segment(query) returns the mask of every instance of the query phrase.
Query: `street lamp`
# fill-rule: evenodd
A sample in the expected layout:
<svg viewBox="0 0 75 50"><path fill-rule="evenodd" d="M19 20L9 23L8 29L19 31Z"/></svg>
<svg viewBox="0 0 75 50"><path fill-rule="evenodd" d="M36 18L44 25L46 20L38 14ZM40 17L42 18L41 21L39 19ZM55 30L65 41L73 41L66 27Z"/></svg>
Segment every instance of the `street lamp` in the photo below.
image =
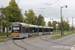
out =
<svg viewBox="0 0 75 50"><path fill-rule="evenodd" d="M67 8L67 5L63 6L60 7L60 11L61 21L61 35L63 35L62 30L62 9L63 7Z"/></svg>
<svg viewBox="0 0 75 50"><path fill-rule="evenodd" d="M75 17L72 17L72 28L74 34L73 22L73 18Z"/></svg>

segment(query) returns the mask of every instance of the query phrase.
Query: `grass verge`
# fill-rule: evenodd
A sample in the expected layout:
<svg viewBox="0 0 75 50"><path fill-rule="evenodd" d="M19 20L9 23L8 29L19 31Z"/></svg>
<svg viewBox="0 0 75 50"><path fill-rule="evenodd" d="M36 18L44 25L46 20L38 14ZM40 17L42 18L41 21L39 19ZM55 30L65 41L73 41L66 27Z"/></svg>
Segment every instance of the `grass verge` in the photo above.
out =
<svg viewBox="0 0 75 50"><path fill-rule="evenodd" d="M7 33L0 33L0 39L3 38L7 38ZM9 37L11 36L11 33L8 33Z"/></svg>
<svg viewBox="0 0 75 50"><path fill-rule="evenodd" d="M43 36L41 35L32 35L34 36L30 36L30 38L34 37Z"/></svg>
<svg viewBox="0 0 75 50"><path fill-rule="evenodd" d="M66 36L74 33L67 33L69 34L60 35L52 36L53 39L55 39Z"/></svg>
<svg viewBox="0 0 75 50"><path fill-rule="evenodd" d="M6 39L0 39L0 42L6 41Z"/></svg>

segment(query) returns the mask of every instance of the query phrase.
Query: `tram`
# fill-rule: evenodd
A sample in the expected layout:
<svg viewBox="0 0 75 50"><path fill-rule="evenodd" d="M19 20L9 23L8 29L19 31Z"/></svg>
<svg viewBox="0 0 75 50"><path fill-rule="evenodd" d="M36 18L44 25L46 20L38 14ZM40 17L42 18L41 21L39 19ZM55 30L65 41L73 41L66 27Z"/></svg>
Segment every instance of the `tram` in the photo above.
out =
<svg viewBox="0 0 75 50"><path fill-rule="evenodd" d="M28 37L34 35L40 35L53 33L53 27L42 26L34 25L23 23L15 22L17 23L13 23L12 25L12 29L11 38L21 38Z"/></svg>

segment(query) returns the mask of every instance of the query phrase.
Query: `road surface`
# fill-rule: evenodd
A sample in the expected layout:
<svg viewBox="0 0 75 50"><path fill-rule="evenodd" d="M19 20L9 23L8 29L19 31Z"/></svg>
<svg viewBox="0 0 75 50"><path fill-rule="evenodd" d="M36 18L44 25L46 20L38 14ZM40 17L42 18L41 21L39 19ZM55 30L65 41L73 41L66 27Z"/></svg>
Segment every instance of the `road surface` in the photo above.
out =
<svg viewBox="0 0 75 50"><path fill-rule="evenodd" d="M13 40L11 39L6 42L1 42L0 45L0 50L75 50L74 48L75 46L75 34L71 34L73 35L69 35L58 39L51 39L52 36L55 36L53 35L46 35L38 37L32 38L18 39Z"/></svg>

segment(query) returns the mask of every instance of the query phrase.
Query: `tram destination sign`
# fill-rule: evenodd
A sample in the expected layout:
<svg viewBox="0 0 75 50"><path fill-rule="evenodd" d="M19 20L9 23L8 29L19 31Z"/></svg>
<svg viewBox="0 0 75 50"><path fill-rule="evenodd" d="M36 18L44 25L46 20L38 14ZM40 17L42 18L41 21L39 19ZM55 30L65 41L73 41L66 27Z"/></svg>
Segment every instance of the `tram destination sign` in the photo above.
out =
<svg viewBox="0 0 75 50"><path fill-rule="evenodd" d="M13 27L13 30L19 30L19 27Z"/></svg>

